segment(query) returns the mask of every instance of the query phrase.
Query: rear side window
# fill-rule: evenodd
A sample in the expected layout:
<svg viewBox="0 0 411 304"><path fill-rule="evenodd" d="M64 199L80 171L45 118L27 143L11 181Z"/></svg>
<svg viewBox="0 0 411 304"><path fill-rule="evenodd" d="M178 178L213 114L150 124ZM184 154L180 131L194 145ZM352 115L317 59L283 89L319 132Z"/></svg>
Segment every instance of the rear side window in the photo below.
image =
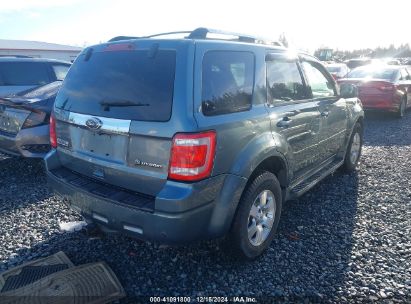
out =
<svg viewBox="0 0 411 304"><path fill-rule="evenodd" d="M83 55L79 57L71 67L57 96L55 106L70 111L80 113L113 118L146 121L168 121L171 117L175 72L176 52L172 50L160 50L155 53L149 50L117 51L107 51L93 52L89 58Z"/></svg>
<svg viewBox="0 0 411 304"><path fill-rule="evenodd" d="M0 72L3 85L8 86L21 86L42 85L46 84L50 82L47 66L43 63L39 62L0 62Z"/></svg>
<svg viewBox="0 0 411 304"><path fill-rule="evenodd" d="M204 115L211 116L239 112L251 109L254 81L254 57L253 53L247 52L221 51L209 51L204 56L202 66L202 110Z"/></svg>
<svg viewBox="0 0 411 304"><path fill-rule="evenodd" d="M275 104L292 101L305 99L307 98L306 91L305 87L302 81L301 75L296 62L292 62L281 60L275 60L267 63L267 81L268 95L274 105Z"/></svg>
<svg viewBox="0 0 411 304"><path fill-rule="evenodd" d="M335 89L333 83L325 76L324 72L319 69L316 65L306 61L302 63L309 85L311 89L313 98L317 98L330 97L335 96Z"/></svg>
<svg viewBox="0 0 411 304"><path fill-rule="evenodd" d="M53 70L56 76L56 80L60 80L60 81L64 80L65 77L68 71L70 66L64 65L52 65Z"/></svg>

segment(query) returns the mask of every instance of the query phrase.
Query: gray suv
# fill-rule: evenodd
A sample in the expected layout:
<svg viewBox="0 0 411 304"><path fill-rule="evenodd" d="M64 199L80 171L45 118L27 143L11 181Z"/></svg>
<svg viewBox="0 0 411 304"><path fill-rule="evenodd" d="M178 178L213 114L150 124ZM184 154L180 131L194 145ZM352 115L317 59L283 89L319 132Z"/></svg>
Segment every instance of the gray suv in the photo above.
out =
<svg viewBox="0 0 411 304"><path fill-rule="evenodd" d="M259 38L198 28L181 39L166 39L153 36L139 38L123 37L85 49L73 64L57 96L50 125L51 144L54 148L45 158L49 183L53 189L88 220L97 224L104 230L121 232L146 240L172 244L226 236L223 240L233 252L250 259L257 257L268 247L274 236L284 202L302 195L325 177L340 168L346 171L354 170L360 157L362 142L363 110L354 87L349 85L339 88L324 66L312 56L295 53ZM209 38L217 33L218 39Z"/></svg>

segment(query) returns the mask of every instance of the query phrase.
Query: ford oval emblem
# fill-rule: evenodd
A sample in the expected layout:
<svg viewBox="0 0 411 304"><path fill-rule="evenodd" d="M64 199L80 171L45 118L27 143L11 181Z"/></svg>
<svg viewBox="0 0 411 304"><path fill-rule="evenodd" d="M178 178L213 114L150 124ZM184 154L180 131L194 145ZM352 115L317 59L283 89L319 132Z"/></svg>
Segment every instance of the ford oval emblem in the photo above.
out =
<svg viewBox="0 0 411 304"><path fill-rule="evenodd" d="M96 117L91 117L93 118L88 119L85 123L88 128L96 130L101 128L103 124L101 120L100 119Z"/></svg>

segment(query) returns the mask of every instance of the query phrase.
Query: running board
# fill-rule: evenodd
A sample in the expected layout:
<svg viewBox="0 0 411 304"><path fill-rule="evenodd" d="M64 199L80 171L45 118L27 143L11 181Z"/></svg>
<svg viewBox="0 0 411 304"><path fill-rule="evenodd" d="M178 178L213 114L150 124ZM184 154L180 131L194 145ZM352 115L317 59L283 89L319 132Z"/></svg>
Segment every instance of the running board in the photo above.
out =
<svg viewBox="0 0 411 304"><path fill-rule="evenodd" d="M290 190L288 199L295 199L311 189L320 181L326 177L333 173L342 165L343 165L344 159L337 159L326 165L323 168L312 175L307 179L291 187Z"/></svg>

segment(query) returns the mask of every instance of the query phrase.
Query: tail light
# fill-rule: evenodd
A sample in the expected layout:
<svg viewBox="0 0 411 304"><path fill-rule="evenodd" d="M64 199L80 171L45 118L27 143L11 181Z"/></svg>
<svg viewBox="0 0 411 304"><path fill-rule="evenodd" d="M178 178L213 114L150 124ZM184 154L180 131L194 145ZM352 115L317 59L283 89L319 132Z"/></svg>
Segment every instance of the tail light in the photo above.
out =
<svg viewBox="0 0 411 304"><path fill-rule="evenodd" d="M173 180L190 181L194 181L206 178L210 175L213 167L216 143L216 134L213 130L208 132L192 134L177 134L174 136L171 151L169 170L168 177Z"/></svg>
<svg viewBox="0 0 411 304"><path fill-rule="evenodd" d="M37 112L31 112L30 114L25 121L22 127L24 130L24 128L28 128L38 126L45 124L46 124L47 120L47 114L43 112L39 111L35 111Z"/></svg>
<svg viewBox="0 0 411 304"><path fill-rule="evenodd" d="M56 128L56 124L55 120L54 115L51 115L50 118L50 143L52 148L57 148L57 143Z"/></svg>

